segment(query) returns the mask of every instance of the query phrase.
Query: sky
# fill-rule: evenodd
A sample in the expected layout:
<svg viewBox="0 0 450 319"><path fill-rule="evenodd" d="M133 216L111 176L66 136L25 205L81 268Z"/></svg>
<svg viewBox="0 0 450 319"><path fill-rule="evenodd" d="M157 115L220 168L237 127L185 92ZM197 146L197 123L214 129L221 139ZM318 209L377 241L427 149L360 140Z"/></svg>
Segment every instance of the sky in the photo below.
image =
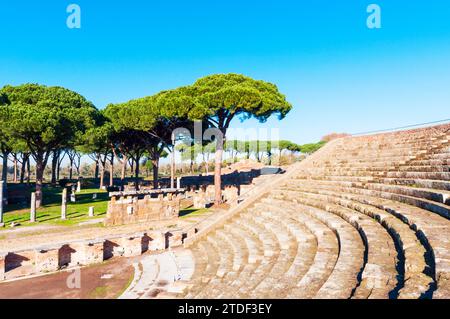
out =
<svg viewBox="0 0 450 319"><path fill-rule="evenodd" d="M279 138L288 139L301 144L318 141L323 136L332 132L358 133L450 118L450 2L446 0L369 0L338 0L291 0L227 0L185 0L107 1L103 0L13 1L0 0L0 87L7 84L16 85L29 82L66 87L80 93L101 109L109 103L122 102L191 83L203 76L216 73L239 73L274 83L293 105L292 110L282 122L274 118L263 124L250 120L244 123L234 119L233 127L279 129ZM81 7L81 29L68 29L66 7L73 2ZM373 2L381 7L381 29L368 29L366 7Z"/></svg>

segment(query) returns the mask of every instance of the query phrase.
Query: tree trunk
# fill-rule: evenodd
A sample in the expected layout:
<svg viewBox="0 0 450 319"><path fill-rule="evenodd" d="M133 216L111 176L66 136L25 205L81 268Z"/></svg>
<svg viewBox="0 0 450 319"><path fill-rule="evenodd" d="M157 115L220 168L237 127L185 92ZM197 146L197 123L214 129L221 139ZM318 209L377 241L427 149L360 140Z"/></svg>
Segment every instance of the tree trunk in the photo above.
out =
<svg viewBox="0 0 450 319"><path fill-rule="evenodd" d="M215 195L215 205L218 205L222 203L221 177L221 168L222 164L223 148L224 142L222 138L217 138L216 146L215 159L214 175Z"/></svg>
<svg viewBox="0 0 450 319"><path fill-rule="evenodd" d="M36 164L36 192L35 190L36 196L36 208L38 208L42 206L43 202L43 195L42 191L43 185L43 177L46 164L46 160L44 156L44 154L38 153L35 158Z"/></svg>
<svg viewBox="0 0 450 319"><path fill-rule="evenodd" d="M123 181L125 179L126 173L127 164L128 160L127 156L123 155L123 159L121 165L121 180Z"/></svg>
<svg viewBox="0 0 450 319"><path fill-rule="evenodd" d="M60 174L61 164L58 158L58 161L56 171L56 180L59 180L60 178Z"/></svg>
<svg viewBox="0 0 450 319"><path fill-rule="evenodd" d="M100 189L103 189L104 185L104 181L105 169L107 153L106 155L105 153L103 161L101 158L101 156L99 157L100 175L100 186L99 184Z"/></svg>
<svg viewBox="0 0 450 319"><path fill-rule="evenodd" d="M155 189L158 188L159 168L159 157L157 156L156 158L152 159L152 163L153 179L153 186Z"/></svg>
<svg viewBox="0 0 450 319"><path fill-rule="evenodd" d="M59 152L54 152L52 158L51 176L51 183L52 185L56 185L57 179L57 171L59 156Z"/></svg>
<svg viewBox="0 0 450 319"><path fill-rule="evenodd" d="M79 179L81 174L80 175L81 160L81 156L77 156L76 160L75 161L75 165L77 176L78 180Z"/></svg>
<svg viewBox="0 0 450 319"><path fill-rule="evenodd" d="M20 176L20 184L23 184L24 182L26 167L29 156L29 155L22 154L22 160Z"/></svg>
<svg viewBox="0 0 450 319"><path fill-rule="evenodd" d="M8 163L8 157L9 153L4 153L2 154L3 158L2 176L2 181L6 182L5 183L6 185L7 181Z"/></svg>
<svg viewBox="0 0 450 319"><path fill-rule="evenodd" d="M31 172L30 158L28 155L27 162L27 184L30 184Z"/></svg>
<svg viewBox="0 0 450 319"><path fill-rule="evenodd" d="M73 174L73 158L70 158L70 162L69 173L69 179L72 180Z"/></svg>
<svg viewBox="0 0 450 319"><path fill-rule="evenodd" d="M111 156L110 165L110 186L113 186L114 184L114 155Z"/></svg>
<svg viewBox="0 0 450 319"><path fill-rule="evenodd" d="M135 165L135 189L138 190L139 190L139 168L140 156L138 155L136 155Z"/></svg>
<svg viewBox="0 0 450 319"><path fill-rule="evenodd" d="M18 164L17 155L14 155L13 159L14 171L13 179L14 183L17 183L18 179L17 180L18 172Z"/></svg>
<svg viewBox="0 0 450 319"><path fill-rule="evenodd" d="M100 154L97 154L96 157L95 165L94 178L96 181L99 177L99 166Z"/></svg>
<svg viewBox="0 0 450 319"><path fill-rule="evenodd" d="M172 146L171 158L170 169L170 176L171 174L170 181L170 188L174 188L175 170L175 145Z"/></svg>
<svg viewBox="0 0 450 319"><path fill-rule="evenodd" d="M134 172L134 159L133 158L129 159L131 160L130 164L130 168L131 174L132 176Z"/></svg>

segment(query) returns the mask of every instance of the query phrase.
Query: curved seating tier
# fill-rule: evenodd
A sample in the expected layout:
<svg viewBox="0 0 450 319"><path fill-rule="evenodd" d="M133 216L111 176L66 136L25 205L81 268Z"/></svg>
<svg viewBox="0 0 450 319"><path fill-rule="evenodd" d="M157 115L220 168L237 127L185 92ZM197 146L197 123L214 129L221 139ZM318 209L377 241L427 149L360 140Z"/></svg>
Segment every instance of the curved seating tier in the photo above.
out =
<svg viewBox="0 0 450 319"><path fill-rule="evenodd" d="M439 126L378 135L345 138L333 141L300 164L265 195L190 246L196 267L185 293L178 296L189 298L429 298L450 298L450 124Z"/></svg>

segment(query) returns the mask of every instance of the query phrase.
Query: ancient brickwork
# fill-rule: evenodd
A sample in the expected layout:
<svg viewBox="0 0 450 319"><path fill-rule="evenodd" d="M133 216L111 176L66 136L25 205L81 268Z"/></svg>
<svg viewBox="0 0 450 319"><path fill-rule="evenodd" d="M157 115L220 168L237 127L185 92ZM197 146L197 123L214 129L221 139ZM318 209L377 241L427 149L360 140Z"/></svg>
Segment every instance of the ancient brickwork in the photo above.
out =
<svg viewBox="0 0 450 319"><path fill-rule="evenodd" d="M114 257L129 257L138 256L148 251L161 251L165 249L177 247L182 245L184 239L195 234L195 231L187 233L180 230L164 232L159 231L128 234L119 236L66 243L26 250L11 252L0 252L0 280L17 278L31 275L42 274L57 271L61 269L84 266L99 263Z"/></svg>
<svg viewBox="0 0 450 319"><path fill-rule="evenodd" d="M129 196L128 198L122 197L118 199L113 196L108 205L108 209L105 221L106 226L131 224L136 223L175 219L178 217L180 208L180 195L175 195L167 194L167 196L159 195L158 198L151 198L150 195L146 195L142 200L137 197Z"/></svg>

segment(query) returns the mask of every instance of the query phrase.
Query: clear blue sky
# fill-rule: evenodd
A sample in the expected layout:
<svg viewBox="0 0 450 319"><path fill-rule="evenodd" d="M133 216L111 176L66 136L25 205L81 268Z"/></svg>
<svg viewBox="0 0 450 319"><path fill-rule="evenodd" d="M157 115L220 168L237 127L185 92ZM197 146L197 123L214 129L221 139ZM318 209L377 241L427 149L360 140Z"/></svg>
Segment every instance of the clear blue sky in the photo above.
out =
<svg viewBox="0 0 450 319"><path fill-rule="evenodd" d="M119 102L191 83L199 77L214 73L240 73L275 83L295 107L283 122L271 120L265 126L279 126L282 137L301 143L315 141L325 134L334 131L351 133L450 118L450 2L443 0L409 0L363 1L297 0L243 1L185 0L107 1L103 0L13 1L0 0L0 85L30 82L64 86L82 94L100 108L111 102ZM382 7L382 30L369 30L366 26L366 7L372 2ZM66 8L71 2L81 6L81 30L68 29L66 25ZM257 125L251 120L245 127ZM243 126L238 120L233 126Z"/></svg>

